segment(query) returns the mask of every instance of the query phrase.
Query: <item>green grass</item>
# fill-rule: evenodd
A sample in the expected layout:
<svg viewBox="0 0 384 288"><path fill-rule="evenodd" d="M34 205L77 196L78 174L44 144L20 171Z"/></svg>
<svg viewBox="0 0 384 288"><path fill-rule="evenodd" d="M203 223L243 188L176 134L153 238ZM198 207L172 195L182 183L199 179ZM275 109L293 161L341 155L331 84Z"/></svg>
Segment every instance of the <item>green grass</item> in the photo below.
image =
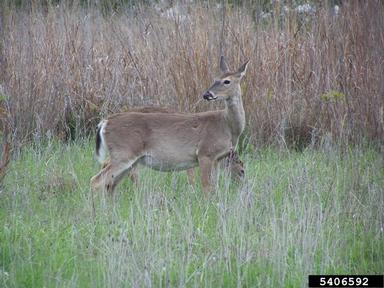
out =
<svg viewBox="0 0 384 288"><path fill-rule="evenodd" d="M339 151L306 151L299 153L266 149L242 156L246 166L247 181L238 187L221 175L217 192L208 198L204 197L199 184L195 188L188 185L185 173L161 173L141 168L139 187L134 187L127 178L117 189L115 202L100 193L90 196L89 180L99 169L93 158L93 142L84 142L65 146L53 142L42 149L27 148L11 165L0 192L0 287L151 287L166 286L211 287L307 287L307 274L380 274L384 269L384 173L382 156L370 148Z"/></svg>

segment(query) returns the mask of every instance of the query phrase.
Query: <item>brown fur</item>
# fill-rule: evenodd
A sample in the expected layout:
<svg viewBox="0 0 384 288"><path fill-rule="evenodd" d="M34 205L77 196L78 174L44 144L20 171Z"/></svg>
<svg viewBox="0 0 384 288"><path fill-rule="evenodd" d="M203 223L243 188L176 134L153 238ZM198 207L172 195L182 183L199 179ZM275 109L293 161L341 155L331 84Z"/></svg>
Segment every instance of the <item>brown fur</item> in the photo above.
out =
<svg viewBox="0 0 384 288"><path fill-rule="evenodd" d="M225 159L222 163L223 169L229 172L232 180L236 182L240 182L244 178L245 172L244 164L239 157L238 153L236 151L232 151ZM135 166L127 173L133 183L137 185L138 181L138 172ZM195 177L194 168L192 168L187 170L188 181L190 185L194 185L195 181ZM110 162L109 157L102 165L102 169L108 166ZM121 175L124 176L126 175Z"/></svg>
<svg viewBox="0 0 384 288"><path fill-rule="evenodd" d="M214 100L218 99L225 100L226 106L225 110L212 111L192 114L172 113L144 113L136 112L118 113L107 118L104 123L105 130L103 130L105 142L110 155L110 162L96 175L91 180L91 186L95 189L102 187L112 193L122 176L139 163L160 171L184 170L199 166L201 171L201 177L203 189L206 195L212 190L211 181L212 175L216 169L218 161L227 156L237 144L240 135L244 129L245 119L241 96L240 81L244 74L247 66L248 61L234 73L226 72L220 81L216 81L202 96L207 100Z"/></svg>
<svg viewBox="0 0 384 288"><path fill-rule="evenodd" d="M236 151L233 150L226 158L222 166L225 170L229 170L230 174L232 180L236 182L240 182L243 178L245 174L244 165ZM178 113L176 110L169 107L149 106L142 107L132 108L127 112L152 113ZM137 169L133 168L128 173L130 178L133 183L137 184L138 180L138 174ZM192 168L187 170L188 181L192 186L195 183L194 168ZM102 169L106 167L110 161L108 158L102 165Z"/></svg>

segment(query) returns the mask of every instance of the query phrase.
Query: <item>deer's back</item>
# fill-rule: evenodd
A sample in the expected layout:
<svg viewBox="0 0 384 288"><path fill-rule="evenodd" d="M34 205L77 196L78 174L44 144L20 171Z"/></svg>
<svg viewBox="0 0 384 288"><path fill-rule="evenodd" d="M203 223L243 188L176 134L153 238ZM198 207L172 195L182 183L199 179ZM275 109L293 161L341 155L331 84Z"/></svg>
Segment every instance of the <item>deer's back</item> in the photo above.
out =
<svg viewBox="0 0 384 288"><path fill-rule="evenodd" d="M209 146L209 142L220 141L224 138L228 138L229 132L225 124L224 117L221 111L213 111L193 114L169 113L143 113L133 112L121 113L110 116L107 120L107 125L105 131L106 141L109 149L112 154L116 151L125 151L129 149L135 154L146 153L150 153L154 155L166 155L171 158L179 158L183 155L188 158L195 157L198 150L202 145Z"/></svg>

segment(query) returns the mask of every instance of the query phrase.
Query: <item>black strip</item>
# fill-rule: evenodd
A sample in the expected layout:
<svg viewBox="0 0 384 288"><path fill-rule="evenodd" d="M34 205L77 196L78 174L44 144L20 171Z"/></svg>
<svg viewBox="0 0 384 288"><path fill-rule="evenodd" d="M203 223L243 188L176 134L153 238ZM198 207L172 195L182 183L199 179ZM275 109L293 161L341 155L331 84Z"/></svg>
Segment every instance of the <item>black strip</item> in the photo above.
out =
<svg viewBox="0 0 384 288"><path fill-rule="evenodd" d="M100 134L101 130L101 126L103 125L101 125L97 128L96 143L96 155L99 156L99 152L101 144L101 136Z"/></svg>

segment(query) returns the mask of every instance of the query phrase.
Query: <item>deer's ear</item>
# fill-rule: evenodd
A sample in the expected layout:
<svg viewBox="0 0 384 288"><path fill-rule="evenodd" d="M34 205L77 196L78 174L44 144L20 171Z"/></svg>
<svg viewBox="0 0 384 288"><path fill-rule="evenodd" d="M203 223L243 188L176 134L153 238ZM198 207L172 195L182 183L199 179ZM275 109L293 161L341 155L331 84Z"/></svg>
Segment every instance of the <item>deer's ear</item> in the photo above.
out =
<svg viewBox="0 0 384 288"><path fill-rule="evenodd" d="M227 64L225 60L223 54L220 58L220 69L222 73L226 73L229 72L229 69Z"/></svg>
<svg viewBox="0 0 384 288"><path fill-rule="evenodd" d="M241 67L237 70L236 75L237 76L240 78L241 78L245 75L249 62L249 60L248 60L241 66L239 66Z"/></svg>

